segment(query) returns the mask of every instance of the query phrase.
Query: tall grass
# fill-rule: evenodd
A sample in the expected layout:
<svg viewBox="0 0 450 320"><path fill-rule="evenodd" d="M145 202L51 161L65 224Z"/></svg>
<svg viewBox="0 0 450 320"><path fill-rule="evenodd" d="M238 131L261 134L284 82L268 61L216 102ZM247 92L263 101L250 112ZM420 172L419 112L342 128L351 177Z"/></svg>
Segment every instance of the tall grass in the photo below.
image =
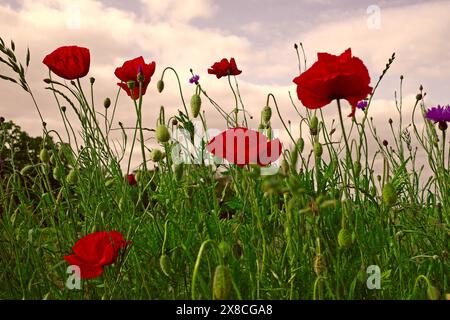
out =
<svg viewBox="0 0 450 320"><path fill-rule="evenodd" d="M1 221L0 236L0 299L212 299L214 271L218 265L228 266L231 274L231 299L420 299L430 297L430 288L436 288L442 298L449 291L450 268L448 254L450 243L449 215L450 199L449 155L444 134L427 120L421 131L416 122L421 121L426 104L424 92L420 92L414 106L404 106L415 110L409 125L402 116L401 94L396 104L400 122L390 126L394 143L386 144L379 137L373 119L369 116L371 99L361 122L344 119L342 128L327 128L322 112L312 113L296 106L285 106L297 110L303 134L296 138L289 130L293 149L285 151L280 172L272 176L261 176L256 166L239 167L232 165L185 165L178 169L170 156L176 142L161 143L159 148L166 155L155 163L155 169L145 171L143 162L137 170L137 186L128 185L122 167L128 161L125 150L142 132L139 99L136 105L137 117L134 137L130 137L123 126L115 127L115 103L103 112L95 112L91 101L94 81L67 83L48 78L47 89L54 95L69 141L63 141L58 133L43 126L43 137L52 136L56 141L41 146L49 152L25 170L21 168L1 177L0 190ZM66 288L67 264L63 258L80 237L97 230L118 230L132 243L113 266L107 268L100 278L82 281L81 291ZM41 115L25 76L25 71L16 56L14 44L8 45L1 39L2 62L16 77L1 77L18 84L31 95L34 104ZM244 119L245 111L236 82L228 82L235 95L236 107L228 114L198 84L196 91L204 98L202 108L214 107L229 125ZM185 108L179 114L169 118L162 109L158 121L168 127L182 127L193 132L192 118L187 109L180 86L180 92ZM369 289L367 267L377 264L381 271L381 289ZM417 163L417 152L425 152L432 175L427 181ZM119 147L110 140L111 129L120 129L123 140ZM7 148L10 139L2 127L0 148ZM280 115L275 96L268 95L268 104ZM70 123L67 112L76 113L80 124ZM148 147L139 139L142 153L152 159ZM383 170L377 174L373 163L382 158ZM380 82L394 60L394 55L381 73ZM305 140L315 147L309 154L304 147ZM261 121L264 128L271 130L270 122ZM207 129L207 123L200 113L202 124ZM81 136L74 132L81 126Z"/></svg>

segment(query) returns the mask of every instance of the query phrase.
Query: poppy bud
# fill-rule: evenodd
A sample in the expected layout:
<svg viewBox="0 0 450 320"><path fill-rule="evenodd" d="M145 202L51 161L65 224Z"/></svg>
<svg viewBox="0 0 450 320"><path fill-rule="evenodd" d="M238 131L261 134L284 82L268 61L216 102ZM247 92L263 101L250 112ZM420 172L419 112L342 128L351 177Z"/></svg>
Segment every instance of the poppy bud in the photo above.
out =
<svg viewBox="0 0 450 320"><path fill-rule="evenodd" d="M164 89L164 83L162 79L158 81L157 84L157 89L160 94Z"/></svg>
<svg viewBox="0 0 450 320"><path fill-rule="evenodd" d="M382 178L381 175L377 175L377 179L379 183L380 182Z"/></svg>
<svg viewBox="0 0 450 320"><path fill-rule="evenodd" d="M26 165L28 166L24 166L21 170L20 173L23 177L24 176L35 166L31 165Z"/></svg>
<svg viewBox="0 0 450 320"><path fill-rule="evenodd" d="M133 91L135 87L135 81L131 80L127 82L127 85L130 90Z"/></svg>
<svg viewBox="0 0 450 320"><path fill-rule="evenodd" d="M158 162L163 158L163 154L161 150L157 149L154 149L151 151L150 158L153 162Z"/></svg>
<svg viewBox="0 0 450 320"><path fill-rule="evenodd" d="M110 98L107 97L104 101L104 102L103 104L105 109L108 109L110 107L111 103L111 102Z"/></svg>
<svg viewBox="0 0 450 320"><path fill-rule="evenodd" d="M45 82L43 83L50 84L52 83L52 80L48 78L47 78L43 80Z"/></svg>
<svg viewBox="0 0 450 320"><path fill-rule="evenodd" d="M272 110L269 106L265 106L263 109L262 114L262 119L264 123L268 123L271 119L272 114Z"/></svg>
<svg viewBox="0 0 450 320"><path fill-rule="evenodd" d="M159 125L156 130L156 138L159 143L164 143L168 142L170 138L170 134L168 128L164 125Z"/></svg>
<svg viewBox="0 0 450 320"><path fill-rule="evenodd" d="M420 93L416 95L416 100L418 101L422 99L423 97L421 93Z"/></svg>
<svg viewBox="0 0 450 320"><path fill-rule="evenodd" d="M66 108L67 107L63 106L62 105L61 110L64 114L66 112Z"/></svg>
<svg viewBox="0 0 450 320"><path fill-rule="evenodd" d="M172 270L171 267L171 263L170 259L166 254L162 254L159 261L162 272L169 278Z"/></svg>
<svg viewBox="0 0 450 320"><path fill-rule="evenodd" d="M322 156L323 150L321 143L317 142L315 142L313 148L314 154L316 158L320 158Z"/></svg>
<svg viewBox="0 0 450 320"><path fill-rule="evenodd" d="M322 272L325 268L325 262L322 255L321 254L317 254L314 259L313 264L314 271L318 277L319 276L320 276Z"/></svg>
<svg viewBox="0 0 450 320"><path fill-rule="evenodd" d="M429 286L428 284L427 295L429 300L439 300L440 298L440 293L439 289L434 286L430 284Z"/></svg>
<svg viewBox="0 0 450 320"><path fill-rule="evenodd" d="M77 183L78 181L78 175L76 170L75 169L71 169L69 173L66 178L66 182L70 185L73 185Z"/></svg>
<svg viewBox="0 0 450 320"><path fill-rule="evenodd" d="M315 116L313 116L310 121L310 131L311 135L317 135L318 123L318 118Z"/></svg>
<svg viewBox="0 0 450 320"><path fill-rule="evenodd" d="M391 183L387 183L383 186L382 191L382 198L386 205L391 206L395 204L397 200L397 196L395 188L393 184Z"/></svg>
<svg viewBox="0 0 450 320"><path fill-rule="evenodd" d="M95 78L94 77L90 77L90 83L92 86L95 82Z"/></svg>
<svg viewBox="0 0 450 320"><path fill-rule="evenodd" d="M290 175L289 174L289 164L287 160L285 159L284 159L281 161L280 170L281 175L286 176Z"/></svg>
<svg viewBox="0 0 450 320"><path fill-rule="evenodd" d="M385 147L389 146L388 145L388 141L387 140L383 140L383 142L382 142Z"/></svg>
<svg viewBox="0 0 450 320"><path fill-rule="evenodd" d="M294 49L297 50L298 48L298 46L295 42L294 47Z"/></svg>
<svg viewBox="0 0 450 320"><path fill-rule="evenodd" d="M196 94L194 94L191 98L190 105L191 103L191 111L194 118L198 118L197 117L199 114L201 106L201 99L200 95Z"/></svg>
<svg viewBox="0 0 450 320"><path fill-rule="evenodd" d="M393 121L390 117L388 121L391 126L393 123Z"/></svg>
<svg viewBox="0 0 450 320"><path fill-rule="evenodd" d="M58 166L56 166L53 170L53 178L58 181L60 181L62 177L63 172L62 171L60 167Z"/></svg>
<svg viewBox="0 0 450 320"><path fill-rule="evenodd" d="M44 148L40 152L39 159L40 157L41 162L44 162L45 163L49 161L50 157L48 150Z"/></svg>
<svg viewBox="0 0 450 320"><path fill-rule="evenodd" d="M178 120L176 119L172 119L172 124L173 126L177 126L178 124Z"/></svg>
<svg viewBox="0 0 450 320"><path fill-rule="evenodd" d="M302 153L304 149L304 140L303 138L299 138L297 141L297 146L300 153Z"/></svg>
<svg viewBox="0 0 450 320"><path fill-rule="evenodd" d="M174 170L176 180L179 181L182 179L184 166L183 167L183 163L178 163L180 164L174 164L173 167L173 172Z"/></svg>
<svg viewBox="0 0 450 320"><path fill-rule="evenodd" d="M346 229L344 228L340 230L338 234L338 244L341 249L347 249L351 247L352 242L352 238L350 232Z"/></svg>
<svg viewBox="0 0 450 320"><path fill-rule="evenodd" d="M229 268L223 265L217 266L214 274L213 283L213 294L214 298L219 300L223 300L227 299L231 291L232 286L232 282L231 275Z"/></svg>

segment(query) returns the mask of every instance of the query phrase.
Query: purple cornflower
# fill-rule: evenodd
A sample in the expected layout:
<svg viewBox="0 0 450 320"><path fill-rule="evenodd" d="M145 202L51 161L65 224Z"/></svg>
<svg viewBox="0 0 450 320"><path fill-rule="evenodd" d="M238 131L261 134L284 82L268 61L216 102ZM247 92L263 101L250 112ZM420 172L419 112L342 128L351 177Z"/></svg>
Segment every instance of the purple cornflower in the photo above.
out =
<svg viewBox="0 0 450 320"><path fill-rule="evenodd" d="M366 100L362 100L357 103L357 108L360 109L364 111L366 108L368 104L368 101Z"/></svg>
<svg viewBox="0 0 450 320"><path fill-rule="evenodd" d="M200 78L199 75L193 75L189 80L189 81L192 85L194 82L197 86L198 84L198 82Z"/></svg>
<svg viewBox="0 0 450 320"><path fill-rule="evenodd" d="M443 131L447 130L448 127L447 122L450 122L450 105L442 106L438 105L438 106L428 109L425 115L425 118L429 120L434 121L439 124L438 125L439 129Z"/></svg>
<svg viewBox="0 0 450 320"><path fill-rule="evenodd" d="M427 110L425 117L429 120L437 122L450 122L450 105L444 106L442 106L438 105Z"/></svg>

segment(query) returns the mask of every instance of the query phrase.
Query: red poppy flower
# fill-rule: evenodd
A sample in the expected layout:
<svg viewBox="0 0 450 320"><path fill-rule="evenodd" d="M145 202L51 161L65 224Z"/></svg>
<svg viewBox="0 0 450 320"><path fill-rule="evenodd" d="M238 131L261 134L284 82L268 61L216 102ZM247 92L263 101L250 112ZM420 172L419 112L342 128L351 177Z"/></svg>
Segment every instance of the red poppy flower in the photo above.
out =
<svg viewBox="0 0 450 320"><path fill-rule="evenodd" d="M215 74L218 79L224 76L233 75L239 75L242 71L238 69L234 58L230 58L230 62L225 58L218 62L214 63L208 70L209 75L210 74Z"/></svg>
<svg viewBox="0 0 450 320"><path fill-rule="evenodd" d="M313 64L309 69L293 80L297 85L297 96L304 106L310 109L315 109L320 108L328 104L335 99L344 99L348 101L352 107L352 113L348 116L354 116L358 102L366 98L372 91L372 87L369 86L370 82L370 77L367 69L363 62L357 57L353 57L350 48L338 56L326 53L318 53L318 61Z"/></svg>
<svg viewBox="0 0 450 320"><path fill-rule="evenodd" d="M282 150L282 145L279 139L269 141L267 137L261 133L247 128L231 128L212 138L206 147L207 150L216 156L227 160L230 162L242 167L247 164L257 164L260 166L265 166L275 161L280 157Z"/></svg>
<svg viewBox="0 0 450 320"><path fill-rule="evenodd" d="M144 77L144 80L142 86L142 95L144 95L153 75L155 71L155 65L156 65L154 61L148 64L146 64L142 56L124 62L123 66L115 69L115 74L123 83L117 83L123 90L127 92L128 96L135 100L139 98L139 82L137 78L139 72L141 71ZM129 81L135 81L135 86L133 90L133 97L127 83Z"/></svg>
<svg viewBox="0 0 450 320"><path fill-rule="evenodd" d="M132 186L136 185L137 183L136 179L134 174L128 174L127 176L128 184Z"/></svg>
<svg viewBox="0 0 450 320"><path fill-rule="evenodd" d="M80 269L82 279L88 279L100 276L103 272L103 267L114 263L118 256L119 249L126 247L127 243L119 232L115 231L98 231L90 234L78 240L73 247L73 254L65 256L64 259L71 265L77 265Z"/></svg>
<svg viewBox="0 0 450 320"><path fill-rule="evenodd" d="M64 46L57 49L48 55L44 58L43 63L48 66L51 71L60 77L68 80L72 80L80 78L86 76L89 71L90 65L90 53L89 49L81 47L75 46Z"/></svg>

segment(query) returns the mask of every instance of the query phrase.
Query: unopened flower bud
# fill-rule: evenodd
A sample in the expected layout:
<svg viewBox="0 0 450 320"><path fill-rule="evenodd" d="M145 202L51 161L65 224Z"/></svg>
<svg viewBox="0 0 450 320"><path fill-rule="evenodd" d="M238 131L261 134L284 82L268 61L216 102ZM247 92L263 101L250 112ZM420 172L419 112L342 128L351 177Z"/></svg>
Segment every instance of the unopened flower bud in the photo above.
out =
<svg viewBox="0 0 450 320"><path fill-rule="evenodd" d="M311 119L310 124L310 131L311 135L317 135L318 124L318 120L317 116L313 116Z"/></svg>
<svg viewBox="0 0 450 320"><path fill-rule="evenodd" d="M92 86L95 82L95 78L94 77L90 77L90 83Z"/></svg>
<svg viewBox="0 0 450 320"><path fill-rule="evenodd" d="M323 150L322 144L318 142L315 142L313 148L314 154L316 158L320 158L322 156Z"/></svg>
<svg viewBox="0 0 450 320"><path fill-rule="evenodd" d="M78 174L76 170L77 169L71 169L69 173L66 178L66 182L70 185L73 185L77 183L78 181Z"/></svg>
<svg viewBox="0 0 450 320"><path fill-rule="evenodd" d="M169 141L170 137L170 133L168 129L165 125L159 125L156 130L156 138L159 143L165 143Z"/></svg>
<svg viewBox="0 0 450 320"><path fill-rule="evenodd" d="M388 146L388 141L387 140L383 140L382 144L386 147Z"/></svg>
<svg viewBox="0 0 450 320"><path fill-rule="evenodd" d="M215 299L219 300L223 300L227 299L231 291L232 286L232 282L231 273L228 267L223 265L217 266L214 274L213 283L213 294Z"/></svg>
<svg viewBox="0 0 450 320"><path fill-rule="evenodd" d="M352 237L350 233L347 229L344 228L340 230L338 234L338 244L341 249L347 249L351 247L352 243Z"/></svg>
<svg viewBox="0 0 450 320"><path fill-rule="evenodd" d="M196 94L194 94L191 98L190 104L191 106L191 111L194 118L197 118L199 114L201 106L201 99L200 95Z"/></svg>
<svg viewBox="0 0 450 320"><path fill-rule="evenodd" d="M397 194L394 185L391 183L387 183L383 186L382 191L382 197L385 204L389 206L393 206L396 203L397 199Z"/></svg>
<svg viewBox="0 0 450 320"><path fill-rule="evenodd" d="M49 153L47 149L43 148L40 152L39 157L41 161L41 162L45 163L49 161L50 157Z"/></svg>
<svg viewBox="0 0 450 320"><path fill-rule="evenodd" d="M157 89L160 94L164 89L164 83L162 79L158 81L157 84Z"/></svg>
<svg viewBox="0 0 450 320"><path fill-rule="evenodd" d="M439 300L440 298L440 292L438 288L430 284L428 286L427 292L427 296L429 300Z"/></svg>
<svg viewBox="0 0 450 320"><path fill-rule="evenodd" d="M103 104L105 109L108 109L111 105L111 101L109 97L107 97L104 101L104 103Z"/></svg>
<svg viewBox="0 0 450 320"><path fill-rule="evenodd" d="M262 114L262 119L264 123L268 123L271 119L272 114L272 110L269 106L265 106L263 109Z"/></svg>
<svg viewBox="0 0 450 320"><path fill-rule="evenodd" d="M161 150L157 149L154 149L151 151L150 158L153 162L158 162L163 158L163 154Z"/></svg>

